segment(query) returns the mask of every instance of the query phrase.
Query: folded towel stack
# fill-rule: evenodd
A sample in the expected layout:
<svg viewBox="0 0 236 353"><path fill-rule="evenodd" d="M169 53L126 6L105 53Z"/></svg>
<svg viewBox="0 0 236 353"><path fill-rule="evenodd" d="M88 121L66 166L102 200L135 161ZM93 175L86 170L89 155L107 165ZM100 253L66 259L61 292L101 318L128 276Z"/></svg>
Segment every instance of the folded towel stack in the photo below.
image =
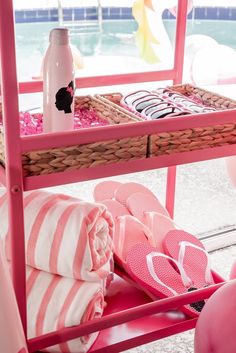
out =
<svg viewBox="0 0 236 353"><path fill-rule="evenodd" d="M77 325L102 316L104 305L104 293L101 282L86 282L51 274L44 271L35 270L31 267L27 266L27 303L29 315L28 326L28 333L30 337L38 336L48 332L71 326ZM51 352L67 352L82 353L87 352L97 337L98 333L94 333L49 348L44 351Z"/></svg>
<svg viewBox="0 0 236 353"><path fill-rule="evenodd" d="M60 328L77 325L97 317L101 317L103 313L105 288L108 279L112 271L112 251L113 221L105 206L101 204L86 202L70 196L37 190L25 193L24 198L25 232L25 241L27 272L28 332L30 338L53 331ZM98 333L67 342L50 348L44 351L51 352L66 352L71 353L86 352L92 345ZM0 189L0 218L7 220L7 199L5 191ZM0 237L6 239L5 246L8 259L10 260L8 226L7 221L1 223Z"/></svg>

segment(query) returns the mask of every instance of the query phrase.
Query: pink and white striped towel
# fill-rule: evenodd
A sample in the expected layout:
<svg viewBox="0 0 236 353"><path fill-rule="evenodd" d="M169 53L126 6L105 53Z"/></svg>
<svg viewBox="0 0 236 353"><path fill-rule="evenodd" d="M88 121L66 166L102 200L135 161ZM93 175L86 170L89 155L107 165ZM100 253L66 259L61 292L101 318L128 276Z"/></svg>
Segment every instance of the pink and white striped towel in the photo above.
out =
<svg viewBox="0 0 236 353"><path fill-rule="evenodd" d="M39 190L24 193L25 234L26 264L43 271L64 276L87 281L96 281L107 277L111 270L112 258L112 253L113 221L111 216L104 205L82 201L82 200L67 195L51 193ZM5 190L0 188L0 216L1 222L0 233L0 237L6 239L6 248L7 256L9 259L9 243L7 215L7 199Z"/></svg>
<svg viewBox="0 0 236 353"><path fill-rule="evenodd" d="M77 325L102 316L104 307L104 297L102 287L102 282L86 282L47 273L43 271L36 270L27 265L26 270L27 281L26 285L28 320L28 336L31 338L60 329ZM99 333L93 333L82 337L41 350L52 353L82 353L87 352L97 337Z"/></svg>

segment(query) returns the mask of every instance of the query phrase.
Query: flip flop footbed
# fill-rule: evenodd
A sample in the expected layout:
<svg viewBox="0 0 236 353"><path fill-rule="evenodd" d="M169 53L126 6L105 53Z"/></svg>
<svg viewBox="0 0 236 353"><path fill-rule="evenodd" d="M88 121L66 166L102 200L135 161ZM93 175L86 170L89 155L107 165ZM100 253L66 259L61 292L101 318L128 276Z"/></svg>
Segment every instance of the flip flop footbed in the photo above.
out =
<svg viewBox="0 0 236 353"><path fill-rule="evenodd" d="M108 181L110 180L101 182L95 186L93 194L95 202L96 201L102 201L108 199L113 199L114 197L115 190L121 185L121 183L116 181Z"/></svg>
<svg viewBox="0 0 236 353"><path fill-rule="evenodd" d="M127 259L127 254L132 250L133 246L139 243L144 244L148 244L149 240L148 239L149 234L146 231L145 227L132 216L127 215L118 218L115 223L116 230L115 233L116 238L114 240L114 250L117 256L125 263Z"/></svg>
<svg viewBox="0 0 236 353"><path fill-rule="evenodd" d="M129 182L127 183L122 184L116 189L115 194L115 199L122 204L125 205L128 198L130 196L137 193L147 194L155 198L155 195L147 188L143 185L138 183L133 182Z"/></svg>
<svg viewBox="0 0 236 353"><path fill-rule="evenodd" d="M157 249L155 250L160 252L165 253L163 246L163 240L164 240L167 233L171 230L173 230L177 228L177 226L173 220L173 219L164 215L160 213L153 212L149 212L145 214L145 225L150 229L152 236L152 244L151 242L149 243Z"/></svg>
<svg viewBox="0 0 236 353"><path fill-rule="evenodd" d="M188 289L184 285L180 275L174 268L168 259L161 256L162 254L158 253L155 248L144 244L137 244L132 247L131 251L127 253L127 269L130 275L140 286L154 294L159 298L165 298L188 292ZM204 302L190 304L194 306L186 305L180 309L191 317L195 317L199 315L199 308L197 311L194 307L198 306L198 308L204 306Z"/></svg>
<svg viewBox="0 0 236 353"><path fill-rule="evenodd" d="M160 213L168 217L169 217L169 214L165 207L161 204L159 200L151 195L138 192L128 197L126 204L126 205L129 210L131 214L138 218L141 222L145 222L146 220L146 213L151 212L155 212Z"/></svg>
<svg viewBox="0 0 236 353"><path fill-rule="evenodd" d="M161 204L157 199L147 194L136 193L130 196L127 200L127 207L131 214L138 219L149 228L152 234L152 238L150 244L155 247L156 247L159 252L164 252L162 244L164 238L168 231L174 229L177 227L174 222L170 217L166 209Z"/></svg>
<svg viewBox="0 0 236 353"><path fill-rule="evenodd" d="M130 213L128 209L125 206L114 200L107 199L99 202L103 204L107 207L108 210L111 214L114 220L118 217L121 216L126 215L130 215Z"/></svg>
<svg viewBox="0 0 236 353"><path fill-rule="evenodd" d="M114 200L106 200L101 202L106 206L108 210L112 215L114 223L114 239L113 237L115 259L119 264L121 266L125 267L127 250L128 252L134 244L141 243L148 243L148 238L150 238L151 234L148 228L146 227L134 217L130 215L128 211L125 206Z"/></svg>
<svg viewBox="0 0 236 353"><path fill-rule="evenodd" d="M209 256L206 251L201 241L194 236L182 230L170 230L167 234L163 242L163 246L166 254L172 257L178 261L182 264L188 276L193 282L193 287L198 288L202 288L210 284L214 284L214 281L210 271L208 271L209 265Z"/></svg>

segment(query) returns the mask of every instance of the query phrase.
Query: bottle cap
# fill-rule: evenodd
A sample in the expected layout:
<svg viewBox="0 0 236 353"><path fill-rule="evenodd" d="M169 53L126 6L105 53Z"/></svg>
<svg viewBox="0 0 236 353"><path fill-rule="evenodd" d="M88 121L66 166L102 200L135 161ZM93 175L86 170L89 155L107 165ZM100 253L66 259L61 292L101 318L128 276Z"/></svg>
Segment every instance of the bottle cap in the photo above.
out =
<svg viewBox="0 0 236 353"><path fill-rule="evenodd" d="M49 39L50 43L60 45L65 45L69 43L69 32L67 28L55 28L51 30L50 33Z"/></svg>

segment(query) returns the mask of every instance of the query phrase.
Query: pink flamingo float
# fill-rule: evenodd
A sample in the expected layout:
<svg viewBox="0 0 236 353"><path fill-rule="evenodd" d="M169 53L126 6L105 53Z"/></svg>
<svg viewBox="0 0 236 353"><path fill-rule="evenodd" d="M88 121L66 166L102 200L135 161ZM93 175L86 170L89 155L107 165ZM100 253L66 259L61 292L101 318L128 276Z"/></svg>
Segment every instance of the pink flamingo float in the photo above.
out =
<svg viewBox="0 0 236 353"><path fill-rule="evenodd" d="M184 74L183 81L192 83L196 85L206 85L229 84L236 83L236 51L230 47L219 43L210 36L199 34L186 36L184 67ZM177 0L136 0L133 6L133 14L139 26L136 35L136 42L139 49L141 57L147 62L151 64L160 63L170 63L173 57L173 50L172 45L163 23L162 16L165 9L168 9L175 17L177 13L176 8L177 4ZM188 0L188 14L194 6L194 0Z"/></svg>

